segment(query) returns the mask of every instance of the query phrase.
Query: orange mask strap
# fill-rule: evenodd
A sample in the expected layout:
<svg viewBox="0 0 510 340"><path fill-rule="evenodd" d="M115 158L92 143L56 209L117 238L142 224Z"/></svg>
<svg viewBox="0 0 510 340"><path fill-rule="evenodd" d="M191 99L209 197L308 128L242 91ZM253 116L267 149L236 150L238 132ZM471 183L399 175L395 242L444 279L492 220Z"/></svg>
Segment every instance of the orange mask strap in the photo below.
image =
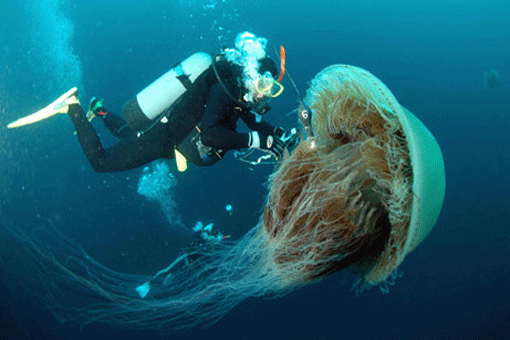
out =
<svg viewBox="0 0 510 340"><path fill-rule="evenodd" d="M285 49L282 44L280 47L280 75L277 81L280 82L281 82L285 74L285 68L286 54Z"/></svg>

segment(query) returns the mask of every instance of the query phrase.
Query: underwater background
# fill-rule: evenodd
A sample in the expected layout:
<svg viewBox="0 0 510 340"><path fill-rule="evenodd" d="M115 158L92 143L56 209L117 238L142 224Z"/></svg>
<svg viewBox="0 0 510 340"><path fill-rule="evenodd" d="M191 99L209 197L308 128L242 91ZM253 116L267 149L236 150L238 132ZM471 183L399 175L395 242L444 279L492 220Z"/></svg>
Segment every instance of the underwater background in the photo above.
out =
<svg viewBox="0 0 510 340"><path fill-rule="evenodd" d="M383 339L501 338L510 332L510 137L510 3L502 1L359 1L355 2L286 0L262 1L249 0L103 1L26 0L0 2L0 227L26 229L53 227L71 238L103 265L119 272L151 275L169 264L192 239L191 227L198 221L212 223L224 233L237 240L258 222L267 192L267 178L274 166L268 165L251 166L233 157L233 153L211 168L193 167L179 174L173 162L168 163L176 181L168 198L174 201L173 215L137 192L137 186L144 169L108 174L95 173L83 155L68 117L64 114L24 128L8 130L6 124L46 105L72 86L78 86L83 104L92 96L103 97L109 109L120 113L122 104L178 62L197 51L215 53L232 44L237 33L247 30L267 39L270 55L281 43L287 49L287 67L302 94L315 74L327 66L338 63L363 67L382 80L392 91L400 103L411 110L433 133L442 148L446 167L447 191L441 216L428 238L406 258L399 270L403 275L385 296L376 287L357 297L351 290L353 275L340 273L276 299L247 299L213 326L163 335L156 331L137 331L101 324L80 325L57 321L47 307L37 302L37 291L25 292L19 279L32 280L30 267L23 266L23 254L10 247L6 238L0 240L0 250L4 259L0 273L0 338L17 339L163 338L168 339ZM268 120L287 129L299 126L294 111L299 102L288 77L282 83L287 89L273 104ZM93 122L107 146L116 142L97 121ZM231 215L224 209L229 203L234 207Z"/></svg>

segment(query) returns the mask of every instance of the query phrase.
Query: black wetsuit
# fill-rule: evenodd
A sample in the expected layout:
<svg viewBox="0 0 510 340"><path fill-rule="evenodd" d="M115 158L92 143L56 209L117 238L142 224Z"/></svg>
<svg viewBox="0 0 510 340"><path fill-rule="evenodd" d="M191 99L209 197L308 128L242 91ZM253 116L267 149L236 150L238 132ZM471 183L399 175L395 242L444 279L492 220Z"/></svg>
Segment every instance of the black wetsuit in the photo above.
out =
<svg viewBox="0 0 510 340"><path fill-rule="evenodd" d="M121 139L118 143L108 148L103 148L96 131L87 119L81 105L70 105L69 114L76 129L79 141L85 154L95 171L100 172L111 172L127 170L139 167L157 159L174 157L174 147L180 143L182 139L176 132L172 130L172 125L159 122L146 132L138 133L128 127L120 117L107 115L105 123L112 133ZM225 91L217 81L209 83L206 102L200 106L204 110L202 119L200 123L200 136L203 144L221 151L221 155L232 149L249 148L249 133L236 133L237 121L240 117L250 129L255 130L267 135L273 133L275 127L263 121L256 123L256 117L250 111L233 100ZM233 93L237 93L234 79L223 82Z"/></svg>
<svg viewBox="0 0 510 340"><path fill-rule="evenodd" d="M201 123L201 136L203 144L216 149L226 150L248 148L249 138L249 134L236 132L238 118L241 118L247 126L249 128L267 135L273 133L275 127L262 120L257 123L255 115L245 108L241 106L230 98L221 86L218 84L213 85L208 95L205 111ZM226 83L227 87L233 87L233 83Z"/></svg>

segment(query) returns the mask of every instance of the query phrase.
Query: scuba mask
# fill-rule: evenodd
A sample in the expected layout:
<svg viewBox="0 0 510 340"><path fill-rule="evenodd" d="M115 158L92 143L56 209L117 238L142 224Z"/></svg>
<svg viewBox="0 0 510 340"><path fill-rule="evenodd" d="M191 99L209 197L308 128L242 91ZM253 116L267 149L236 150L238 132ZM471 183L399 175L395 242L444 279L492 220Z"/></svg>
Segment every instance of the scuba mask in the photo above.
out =
<svg viewBox="0 0 510 340"><path fill-rule="evenodd" d="M251 109L261 115L265 114L270 108L268 103L271 99L279 96L283 92L284 88L282 84L275 80L273 78L267 71L264 75L260 75L255 79L250 87L249 92L245 95L245 99L249 105Z"/></svg>
<svg viewBox="0 0 510 340"><path fill-rule="evenodd" d="M261 60L261 67L266 70L262 75L258 75L254 81L254 86L251 87L252 97L250 104L251 108L260 115L265 114L270 108L268 102L271 98L278 97L283 92L284 88L281 82L285 74L285 67L286 53L284 47L280 45L280 74L277 80L272 76L276 77L277 70L275 65L269 57L267 57Z"/></svg>
<svg viewBox="0 0 510 340"><path fill-rule="evenodd" d="M279 96L283 92L284 88L282 84L275 80L269 75L266 74L256 79L255 84L255 89L256 95L255 93L256 98L262 98L267 97L274 98Z"/></svg>

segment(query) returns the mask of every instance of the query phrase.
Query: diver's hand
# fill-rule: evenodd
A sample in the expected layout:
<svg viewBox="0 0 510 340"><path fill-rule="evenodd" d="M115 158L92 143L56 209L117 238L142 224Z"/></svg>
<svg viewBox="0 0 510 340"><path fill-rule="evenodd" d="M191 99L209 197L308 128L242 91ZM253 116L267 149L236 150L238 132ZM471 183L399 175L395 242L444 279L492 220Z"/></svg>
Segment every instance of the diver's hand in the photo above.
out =
<svg viewBox="0 0 510 340"><path fill-rule="evenodd" d="M257 148L263 151L270 153L274 156L276 160L279 160L283 155L284 150L285 146L284 142L279 138L271 134L266 134L255 131L252 131L250 134L249 148Z"/></svg>
<svg viewBox="0 0 510 340"><path fill-rule="evenodd" d="M261 142L261 149L268 152L272 153L276 160L280 160L282 157L284 152L285 146L284 142L281 139L271 135L269 135L266 139L265 144Z"/></svg>

